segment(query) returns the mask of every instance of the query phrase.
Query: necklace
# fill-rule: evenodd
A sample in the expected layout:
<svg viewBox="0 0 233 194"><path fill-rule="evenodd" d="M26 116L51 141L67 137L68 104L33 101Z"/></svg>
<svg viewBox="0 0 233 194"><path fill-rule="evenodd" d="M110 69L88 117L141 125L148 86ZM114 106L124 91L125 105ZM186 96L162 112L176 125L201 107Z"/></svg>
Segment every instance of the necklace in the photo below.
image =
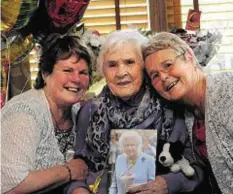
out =
<svg viewBox="0 0 233 194"><path fill-rule="evenodd" d="M61 125L65 126L64 125L65 122L69 121L64 118L67 118L64 113L63 117L59 120L61 121L59 122L56 120L54 115L51 109L50 110L54 126L54 130L56 139L57 139L59 148L64 157L64 161L66 162L67 156L67 151L69 150L73 150L73 147L75 138L75 134L72 129L73 126L71 126L64 128L60 128L60 124ZM69 122L69 126L70 124L70 122Z"/></svg>
<svg viewBox="0 0 233 194"><path fill-rule="evenodd" d="M136 161L137 160L132 160L128 159L127 161L128 167L128 169L133 169L131 168L135 165Z"/></svg>
<svg viewBox="0 0 233 194"><path fill-rule="evenodd" d="M73 126L71 126L64 128L60 128L61 125L65 125L63 124L69 120L64 119L68 116L65 115L66 113L63 115L62 120L61 118L59 122L58 122L55 117L52 110L50 109L51 114L52 118L53 122L54 121L53 125L54 123L54 128L58 131L68 131L73 128L71 127Z"/></svg>

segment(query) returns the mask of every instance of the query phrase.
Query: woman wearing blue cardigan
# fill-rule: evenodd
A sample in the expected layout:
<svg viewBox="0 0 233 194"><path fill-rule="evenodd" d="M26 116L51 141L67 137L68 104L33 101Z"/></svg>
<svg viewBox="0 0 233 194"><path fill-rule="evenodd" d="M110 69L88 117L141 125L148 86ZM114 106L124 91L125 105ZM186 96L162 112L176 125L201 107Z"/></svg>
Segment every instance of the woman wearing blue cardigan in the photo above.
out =
<svg viewBox="0 0 233 194"><path fill-rule="evenodd" d="M115 172L113 176L111 186L109 190L109 194L122 194L126 193L127 188L132 184L139 184L146 183L155 179L155 159L151 156L147 154L142 152L142 144L143 146L142 137L135 131L125 131L121 136L118 143L122 146L123 154L118 156L116 161Z"/></svg>

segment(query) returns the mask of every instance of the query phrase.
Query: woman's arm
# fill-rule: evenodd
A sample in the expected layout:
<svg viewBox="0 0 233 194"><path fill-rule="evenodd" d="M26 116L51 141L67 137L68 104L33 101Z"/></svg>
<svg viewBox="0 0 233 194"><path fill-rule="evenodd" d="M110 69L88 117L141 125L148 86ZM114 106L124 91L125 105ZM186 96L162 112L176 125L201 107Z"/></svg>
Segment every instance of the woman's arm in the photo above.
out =
<svg viewBox="0 0 233 194"><path fill-rule="evenodd" d="M47 168L36 170L36 153L38 142L38 138L40 138L39 127L36 123L32 115L25 112L16 112L3 117L2 130L2 160L1 164L2 174L2 192L17 193L30 193L50 186L54 186L59 185L68 181L70 176L67 168L61 165L52 167L53 168ZM84 179L87 171L84 172L87 168L86 164L80 160L73 160L66 164L70 168L71 174L71 179L74 180ZM46 166L48 165L44 164Z"/></svg>
<svg viewBox="0 0 233 194"><path fill-rule="evenodd" d="M37 171L30 172L26 178L17 186L7 193L30 193L44 189L55 184L58 186L64 183L69 181L69 175L70 177L68 170L65 166L60 165L58 166L46 169L41 169Z"/></svg>
<svg viewBox="0 0 233 194"><path fill-rule="evenodd" d="M58 186L71 180L84 180L86 177L87 173L85 172L88 172L82 169L87 169L86 165L84 164L82 160L75 159L73 160L72 160L68 163L64 165L58 165L54 167L45 169L41 169L37 171L30 172L26 178L15 188L10 191L9 193L30 193L41 190L46 189L51 189L47 187L49 187L53 188ZM68 169L70 169L70 173L69 171Z"/></svg>
<svg viewBox="0 0 233 194"><path fill-rule="evenodd" d="M140 186L135 186L133 185L128 188L127 193L128 194L139 194L137 193L144 194L154 193L159 194L168 194L168 192L166 182L161 176L157 176L155 180L144 184L138 185Z"/></svg>

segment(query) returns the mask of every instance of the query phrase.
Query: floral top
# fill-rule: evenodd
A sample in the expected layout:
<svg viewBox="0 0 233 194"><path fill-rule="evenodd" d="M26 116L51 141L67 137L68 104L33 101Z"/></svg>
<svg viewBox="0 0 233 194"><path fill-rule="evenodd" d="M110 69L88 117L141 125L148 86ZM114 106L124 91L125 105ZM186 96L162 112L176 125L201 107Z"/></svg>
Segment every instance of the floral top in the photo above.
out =
<svg viewBox="0 0 233 194"><path fill-rule="evenodd" d="M205 127L204 123L201 123L196 120L194 123L193 129L193 133L195 142L195 147L196 145L197 150L201 155L204 159L205 160L207 160L207 151L206 142Z"/></svg>

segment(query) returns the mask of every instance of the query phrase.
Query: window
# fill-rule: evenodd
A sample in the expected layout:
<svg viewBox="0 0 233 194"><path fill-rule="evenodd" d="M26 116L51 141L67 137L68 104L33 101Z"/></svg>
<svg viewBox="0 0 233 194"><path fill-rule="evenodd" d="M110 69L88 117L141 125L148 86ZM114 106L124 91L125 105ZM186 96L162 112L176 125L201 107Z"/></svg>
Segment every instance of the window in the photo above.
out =
<svg viewBox="0 0 233 194"><path fill-rule="evenodd" d="M201 30L205 31L206 30L219 30L223 34L222 43L217 55L213 58L212 65L211 69L216 70L233 69L233 0L199 0L199 8L202 12L201 17ZM193 0L181 0L182 24L183 28L185 28L188 10L193 8Z"/></svg>
<svg viewBox="0 0 233 194"><path fill-rule="evenodd" d="M89 4L87 10L84 15L84 23L87 28L91 30L98 30L101 34L106 34L114 30L116 30L115 9L115 1L113 0L92 0ZM125 29L129 27L129 25L135 26L138 28L149 29L150 27L148 4L148 0L119 0L120 4L119 8L120 10L120 17L121 29Z"/></svg>

